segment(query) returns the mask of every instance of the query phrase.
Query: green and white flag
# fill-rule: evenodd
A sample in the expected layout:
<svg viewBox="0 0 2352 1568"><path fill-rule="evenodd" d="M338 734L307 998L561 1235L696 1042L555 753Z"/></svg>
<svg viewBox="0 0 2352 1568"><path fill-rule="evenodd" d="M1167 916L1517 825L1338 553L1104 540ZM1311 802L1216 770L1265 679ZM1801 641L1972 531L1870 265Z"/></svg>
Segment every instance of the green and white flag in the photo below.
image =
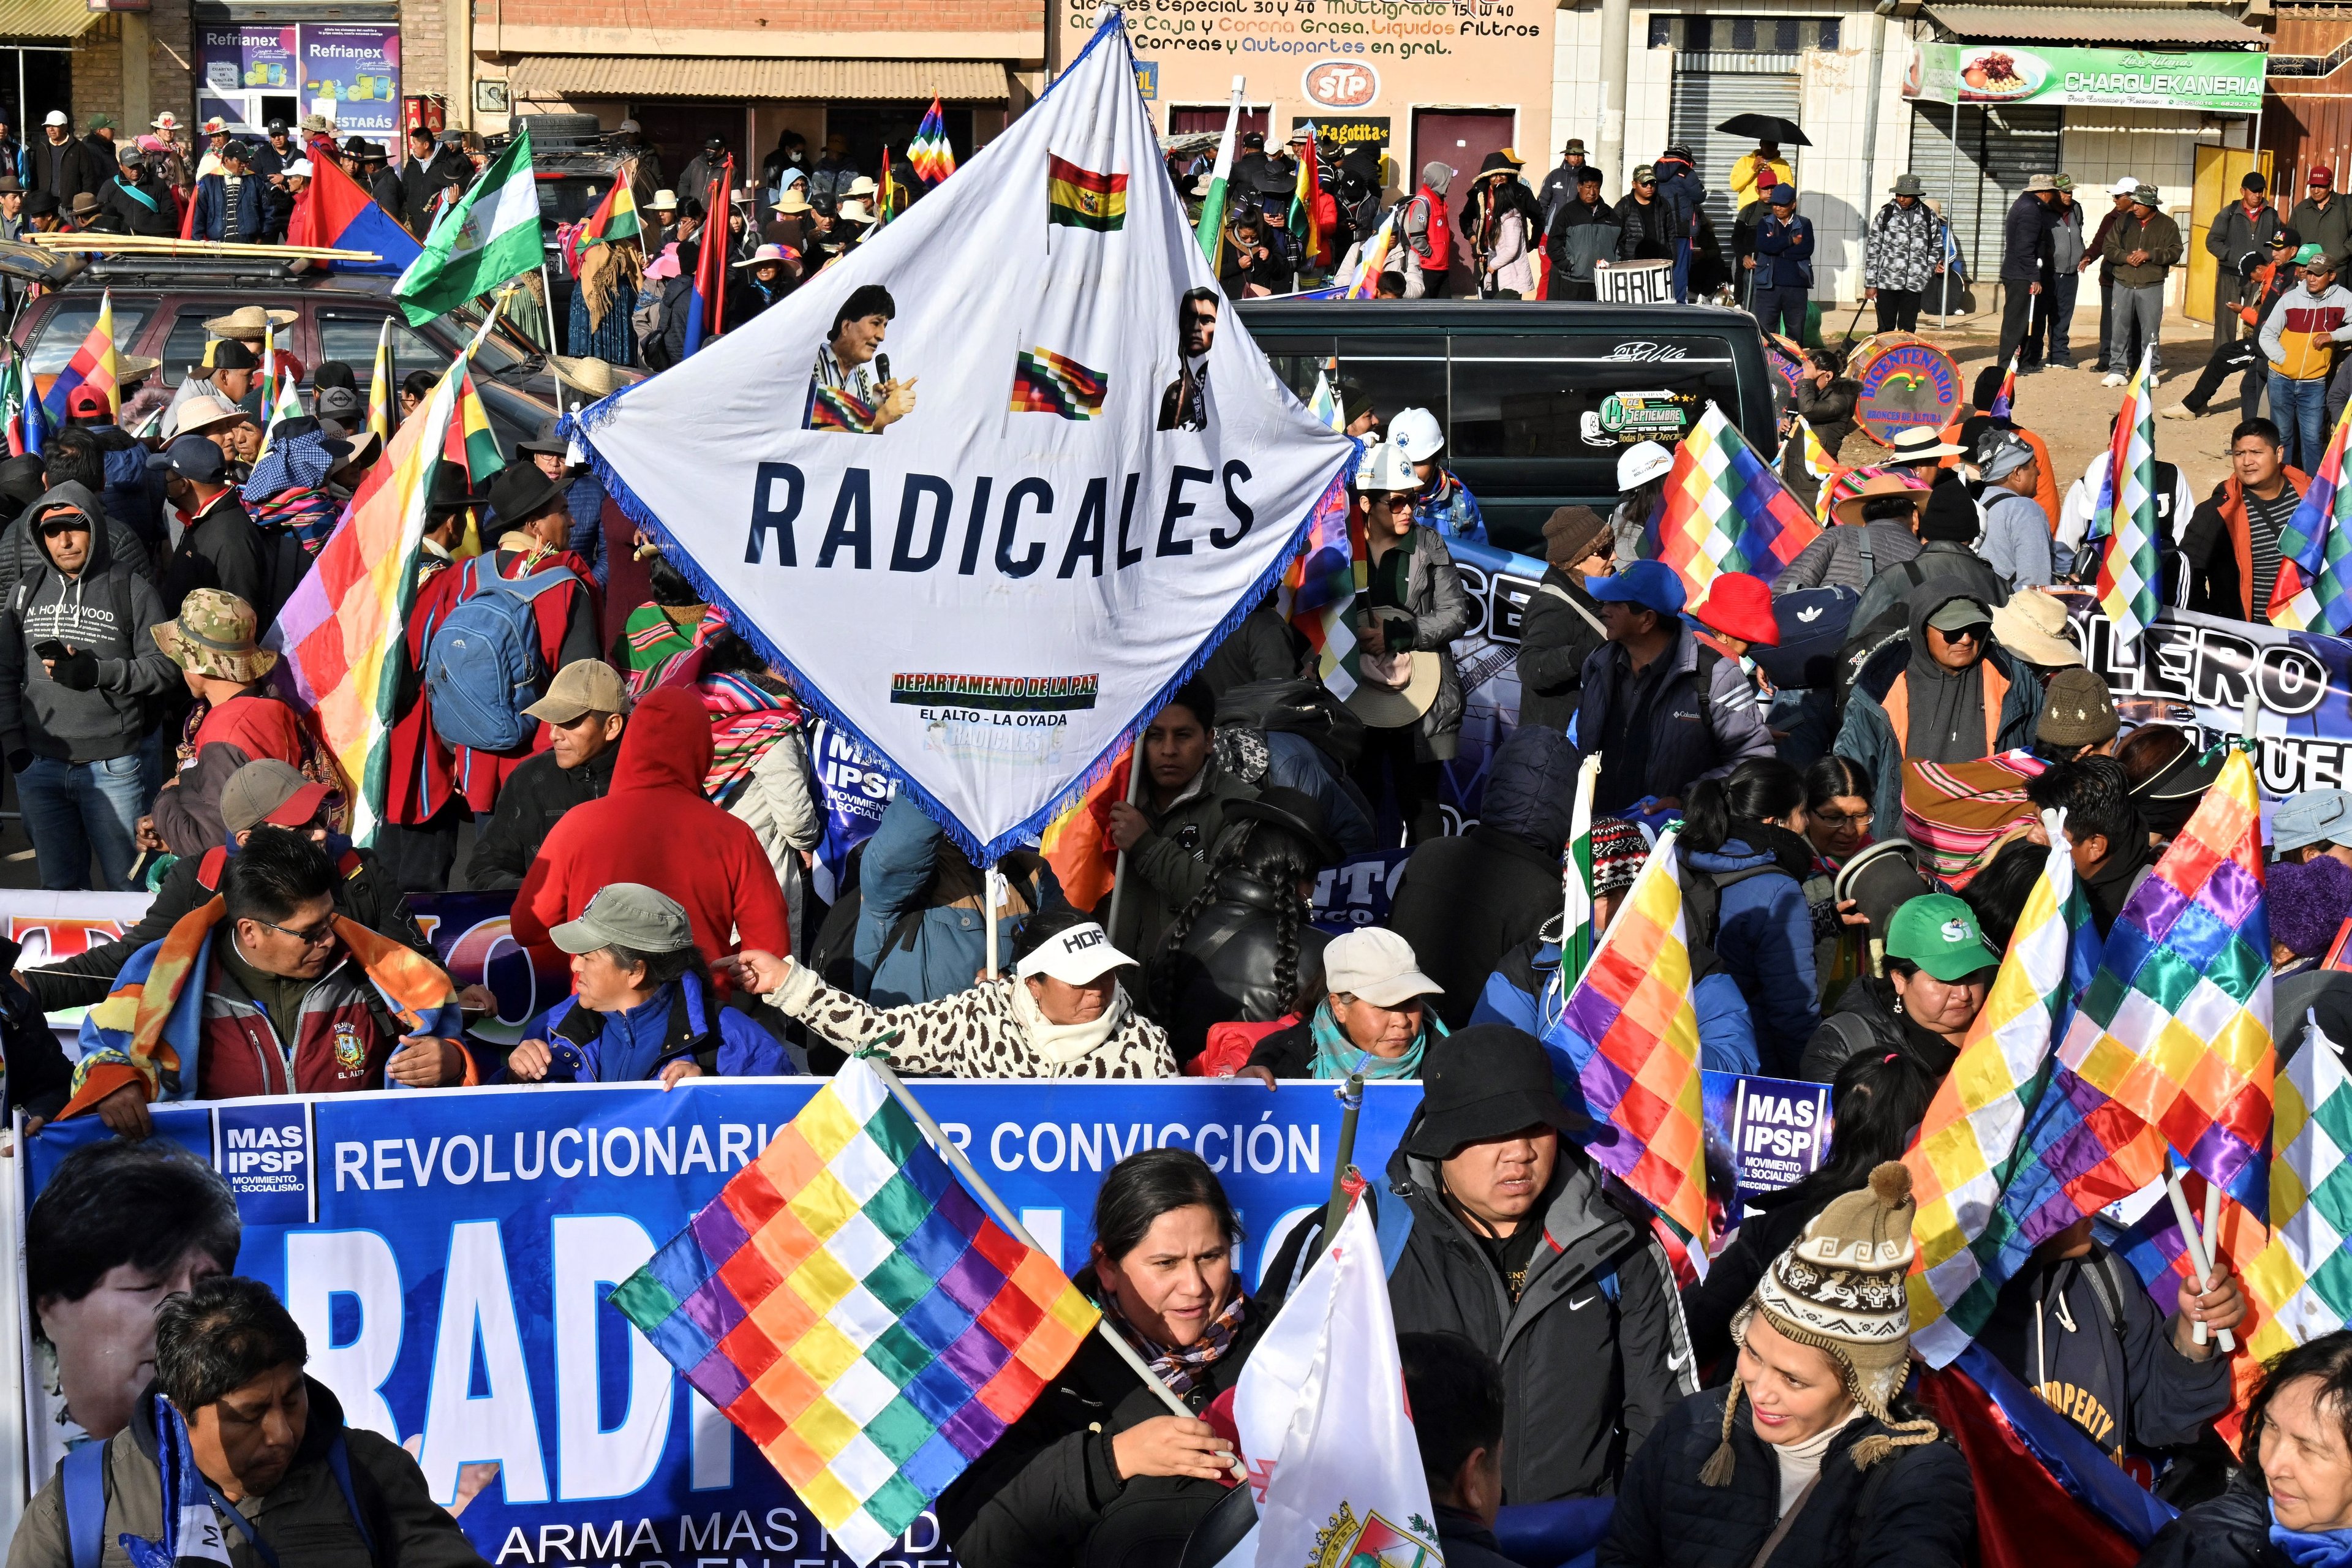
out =
<svg viewBox="0 0 2352 1568"><path fill-rule="evenodd" d="M392 290L411 326L423 324L538 267L542 261L541 212L528 131L520 131L457 205L435 224L417 259L403 273Z"/></svg>
<svg viewBox="0 0 2352 1568"><path fill-rule="evenodd" d="M1245 79L1238 75L1234 79L1227 119L1195 231L1198 243L1213 273L1218 269L1231 172L1236 156L1238 126Z"/></svg>

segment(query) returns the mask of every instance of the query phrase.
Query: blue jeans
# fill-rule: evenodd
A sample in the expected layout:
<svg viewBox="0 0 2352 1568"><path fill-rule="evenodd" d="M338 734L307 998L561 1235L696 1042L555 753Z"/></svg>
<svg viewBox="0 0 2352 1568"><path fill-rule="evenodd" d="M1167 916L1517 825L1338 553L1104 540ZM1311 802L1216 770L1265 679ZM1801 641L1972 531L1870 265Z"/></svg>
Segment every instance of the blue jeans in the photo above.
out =
<svg viewBox="0 0 2352 1568"><path fill-rule="evenodd" d="M94 887L88 879L94 850L100 869L95 890L136 891L129 874L136 855L134 827L148 803L140 754L135 752L101 762L74 763L39 756L16 778L26 827L35 848L43 889L73 890Z"/></svg>
<svg viewBox="0 0 2352 1568"><path fill-rule="evenodd" d="M2325 449L2326 436L2326 376L2297 381L2284 376L2272 376L2268 384L2273 419L2280 428L2285 444L2281 457L2284 462L2307 473L2315 470Z"/></svg>

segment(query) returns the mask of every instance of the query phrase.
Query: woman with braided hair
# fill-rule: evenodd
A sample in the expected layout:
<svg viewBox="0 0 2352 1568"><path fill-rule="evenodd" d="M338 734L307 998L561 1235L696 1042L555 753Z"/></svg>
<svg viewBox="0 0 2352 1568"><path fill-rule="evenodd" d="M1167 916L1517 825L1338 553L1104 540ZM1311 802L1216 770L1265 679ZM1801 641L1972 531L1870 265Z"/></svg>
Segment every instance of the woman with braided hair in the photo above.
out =
<svg viewBox="0 0 2352 1568"><path fill-rule="evenodd" d="M1270 1023L1311 1005L1324 993L1322 951L1328 938L1307 923L1309 900L1320 871L1341 858L1326 832L1319 803L1302 791L1276 786L1252 800L1227 801L1210 858L1208 884L1178 912L1147 966L1147 993L1155 1013L1165 1024L1180 1061L1202 1052L1210 1026L1224 1022Z"/></svg>
<svg viewBox="0 0 2352 1568"><path fill-rule="evenodd" d="M1689 1397L1648 1435L1620 1485L1610 1535L1598 1551L1599 1568L1695 1568L1703 1563L1756 1563L1770 1568L1854 1568L1901 1562L1907 1568L1957 1568L1974 1560L1975 1500L1967 1459L1903 1394L1909 1369L1909 1305L1905 1280L1915 1256L1910 1171L1891 1160L1874 1168L1865 1187L1833 1198L1768 1268L1730 1324L1738 1361L1732 1384Z"/></svg>

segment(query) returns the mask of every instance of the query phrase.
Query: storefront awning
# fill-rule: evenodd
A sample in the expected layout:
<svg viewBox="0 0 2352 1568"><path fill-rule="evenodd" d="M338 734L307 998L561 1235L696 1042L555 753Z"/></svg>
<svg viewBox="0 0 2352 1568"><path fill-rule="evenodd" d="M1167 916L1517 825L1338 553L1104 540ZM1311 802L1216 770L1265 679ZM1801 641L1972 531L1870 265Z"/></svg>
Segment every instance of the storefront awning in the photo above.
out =
<svg viewBox="0 0 2352 1568"><path fill-rule="evenodd" d="M2266 36L2223 10L2182 6L2045 6L2028 5L1928 5L1923 11L1944 29L1962 39L2003 40L2111 45L2128 39L2132 45L2169 44L2196 45L2206 47L2263 46Z"/></svg>
<svg viewBox="0 0 2352 1568"><path fill-rule="evenodd" d="M84 0L0 0L0 38L12 42L64 42L78 38L108 13L89 10Z"/></svg>
<svg viewBox="0 0 2352 1568"><path fill-rule="evenodd" d="M668 99L851 100L951 100L1002 102L1010 97L1006 68L999 62L960 60L901 60L626 58L541 55L518 57L508 72L517 97L526 99ZM0 0L1 8L27 0Z"/></svg>

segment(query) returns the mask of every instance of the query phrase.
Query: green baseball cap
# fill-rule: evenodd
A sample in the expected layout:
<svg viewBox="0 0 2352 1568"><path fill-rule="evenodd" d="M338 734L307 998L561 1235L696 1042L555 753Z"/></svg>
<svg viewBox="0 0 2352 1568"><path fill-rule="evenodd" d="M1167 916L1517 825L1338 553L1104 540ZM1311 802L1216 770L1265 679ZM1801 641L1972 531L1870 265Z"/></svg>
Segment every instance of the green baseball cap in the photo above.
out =
<svg viewBox="0 0 2352 1568"><path fill-rule="evenodd" d="M2298 266L2306 266L2322 260L2326 253L2324 247L2316 243L2305 243L2296 252L2293 260Z"/></svg>
<svg viewBox="0 0 2352 1568"><path fill-rule="evenodd" d="M1925 894L1908 900L1897 909L1888 924L1885 950L1887 958L1906 960L1941 981L1954 983L1999 965L2000 956L1988 945L1973 913L1962 900L1948 894Z"/></svg>

